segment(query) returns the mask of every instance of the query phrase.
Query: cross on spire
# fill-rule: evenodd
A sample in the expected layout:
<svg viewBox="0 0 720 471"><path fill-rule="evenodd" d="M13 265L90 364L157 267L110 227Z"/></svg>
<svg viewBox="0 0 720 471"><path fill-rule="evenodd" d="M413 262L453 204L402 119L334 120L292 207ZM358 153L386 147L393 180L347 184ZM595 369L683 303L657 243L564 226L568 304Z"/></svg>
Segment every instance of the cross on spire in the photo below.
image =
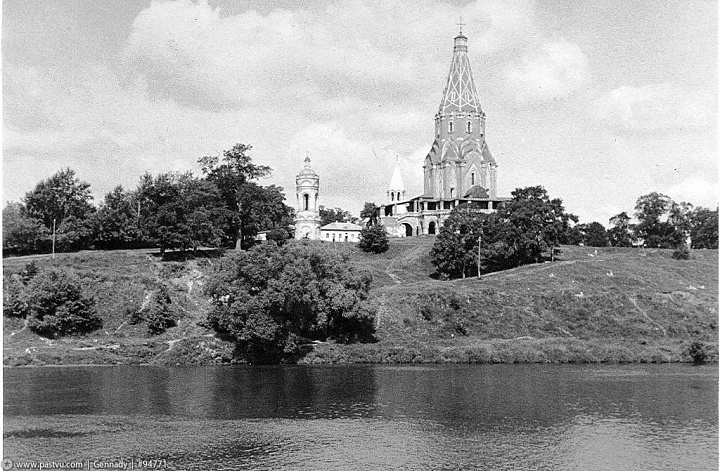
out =
<svg viewBox="0 0 720 471"><path fill-rule="evenodd" d="M466 25L466 24L462 22L462 16L460 16L460 22L456 24L458 25L460 29L459 33L462 34L462 27Z"/></svg>

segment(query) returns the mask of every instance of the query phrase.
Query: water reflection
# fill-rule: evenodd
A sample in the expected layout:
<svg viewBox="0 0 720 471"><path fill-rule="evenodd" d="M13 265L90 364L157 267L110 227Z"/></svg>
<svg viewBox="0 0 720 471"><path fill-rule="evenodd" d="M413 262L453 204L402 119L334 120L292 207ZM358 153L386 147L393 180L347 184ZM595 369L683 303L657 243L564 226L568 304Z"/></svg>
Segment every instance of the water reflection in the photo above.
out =
<svg viewBox="0 0 720 471"><path fill-rule="evenodd" d="M454 468L511 469L717 469L718 403L718 372L715 366L696 368L686 365L583 366L510 365L413 367L351 366L212 367L184 368L141 367L4 369L5 454L29 459L90 457L165 456L177 465L171 469L217 469L220 458L229 470L239 467L301 469L385 469Z"/></svg>

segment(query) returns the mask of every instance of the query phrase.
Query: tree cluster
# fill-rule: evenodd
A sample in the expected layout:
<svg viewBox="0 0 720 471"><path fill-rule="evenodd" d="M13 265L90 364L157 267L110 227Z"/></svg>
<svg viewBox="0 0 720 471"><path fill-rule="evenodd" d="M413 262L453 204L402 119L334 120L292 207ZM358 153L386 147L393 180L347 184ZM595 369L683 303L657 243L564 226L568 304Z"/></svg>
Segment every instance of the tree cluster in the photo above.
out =
<svg viewBox="0 0 720 471"><path fill-rule="evenodd" d="M212 299L213 309L208 315L207 324L219 334L235 342L239 354L247 361L255 363L273 363L287 359L298 353L302 345L314 341L332 340L342 342L365 341L372 339L374 310L367 300L372 276L368 273L352 265L347 254L339 252L321 244L304 241L279 247L274 244L261 244L245 252L234 253L223 258L209 279L205 289Z"/></svg>
<svg viewBox="0 0 720 471"><path fill-rule="evenodd" d="M445 222L431 251L432 262L435 266L439 274L453 278L471 276L478 274L478 251L481 258L482 270L498 270L541 261L544 254L551 251L569 237L571 220L577 222L577 217L565 212L561 199L550 199L543 187L536 186L519 189L512 192L512 199L495 212L490 214L483 213L478 206L471 204L460 205L452 212Z"/></svg>
<svg viewBox="0 0 720 471"><path fill-rule="evenodd" d="M682 202L678 204L669 197L661 193L654 192L640 197L636 202L634 216L638 223L632 223L631 217L624 211L610 218L611 227L607 232L610 246L629 247L635 245L641 245L652 248L670 248L679 249L686 248L689 239L689 247L695 249L718 249L718 209L712 210L701 207L693 207L691 203Z"/></svg>
<svg viewBox="0 0 720 471"><path fill-rule="evenodd" d="M295 211L284 203L283 189L274 185L262 186L255 181L271 173L269 167L254 164L249 156L250 146L238 144L220 156L207 156L199 159L203 176L198 177L189 172L183 173L168 172L154 176L147 174L142 176L136 189L127 192L121 185L109 192L97 208L93 205L89 184L77 178L74 171L68 168L37 184L35 188L27 193L22 203L9 203L3 211L3 253L17 255L50 251L53 236L55 231L55 247L58 252L82 249L115 249L145 247L159 247L161 251L196 249L200 247L251 247L259 231L271 231L275 240L281 242L289 237Z"/></svg>
<svg viewBox="0 0 720 471"><path fill-rule="evenodd" d="M689 203L676 203L666 196L655 192L642 196L637 200L634 216L638 223L634 224L625 211L610 219L611 228L607 229L600 223L579 224L576 216L566 213L560 199L550 199L543 187L536 186L514 190L513 198L494 213L486 214L478 207L471 204L463 204L454 209L444 223L431 252L432 262L440 275L452 278L472 276L478 274L478 248L482 270L497 270L542 261L545 255L553 253L554 248L562 244L582 245L598 247L612 246L625 247L642 244L648 247L677 249L672 257L683 260L689 257L687 240L690 248L718 249L718 209L695 208Z"/></svg>

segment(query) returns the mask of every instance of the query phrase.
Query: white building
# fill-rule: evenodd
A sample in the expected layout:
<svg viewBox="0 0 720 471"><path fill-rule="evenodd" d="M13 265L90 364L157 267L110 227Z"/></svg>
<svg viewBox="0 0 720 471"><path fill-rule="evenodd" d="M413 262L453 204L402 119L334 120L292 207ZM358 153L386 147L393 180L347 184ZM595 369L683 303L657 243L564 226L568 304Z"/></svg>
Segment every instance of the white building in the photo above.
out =
<svg viewBox="0 0 720 471"><path fill-rule="evenodd" d="M321 240L327 242L354 242L356 243L360 241L360 234L362 227L356 224L344 222L333 222L320 228Z"/></svg>

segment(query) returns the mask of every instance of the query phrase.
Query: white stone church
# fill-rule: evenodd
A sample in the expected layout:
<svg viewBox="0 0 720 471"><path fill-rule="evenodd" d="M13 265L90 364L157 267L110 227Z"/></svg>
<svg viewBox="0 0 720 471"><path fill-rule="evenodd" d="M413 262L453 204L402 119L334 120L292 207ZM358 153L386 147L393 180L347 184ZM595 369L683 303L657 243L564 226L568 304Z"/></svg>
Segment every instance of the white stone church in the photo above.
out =
<svg viewBox="0 0 720 471"><path fill-rule="evenodd" d="M435 117L435 136L429 152L424 161L424 193L418 196L407 199L398 160L395 164L387 193L387 201L379 206L371 221L384 225L390 234L400 237L437 233L446 218L455 207L463 203L475 203L481 211L492 212L510 197L497 197L497 164L491 153L485 138L485 114L482 109L469 62L467 40L461 31L455 38L451 65L439 109ZM310 167L308 157L304 168L296 178L298 207L295 238L321 239L317 201L319 190L319 177Z"/></svg>

